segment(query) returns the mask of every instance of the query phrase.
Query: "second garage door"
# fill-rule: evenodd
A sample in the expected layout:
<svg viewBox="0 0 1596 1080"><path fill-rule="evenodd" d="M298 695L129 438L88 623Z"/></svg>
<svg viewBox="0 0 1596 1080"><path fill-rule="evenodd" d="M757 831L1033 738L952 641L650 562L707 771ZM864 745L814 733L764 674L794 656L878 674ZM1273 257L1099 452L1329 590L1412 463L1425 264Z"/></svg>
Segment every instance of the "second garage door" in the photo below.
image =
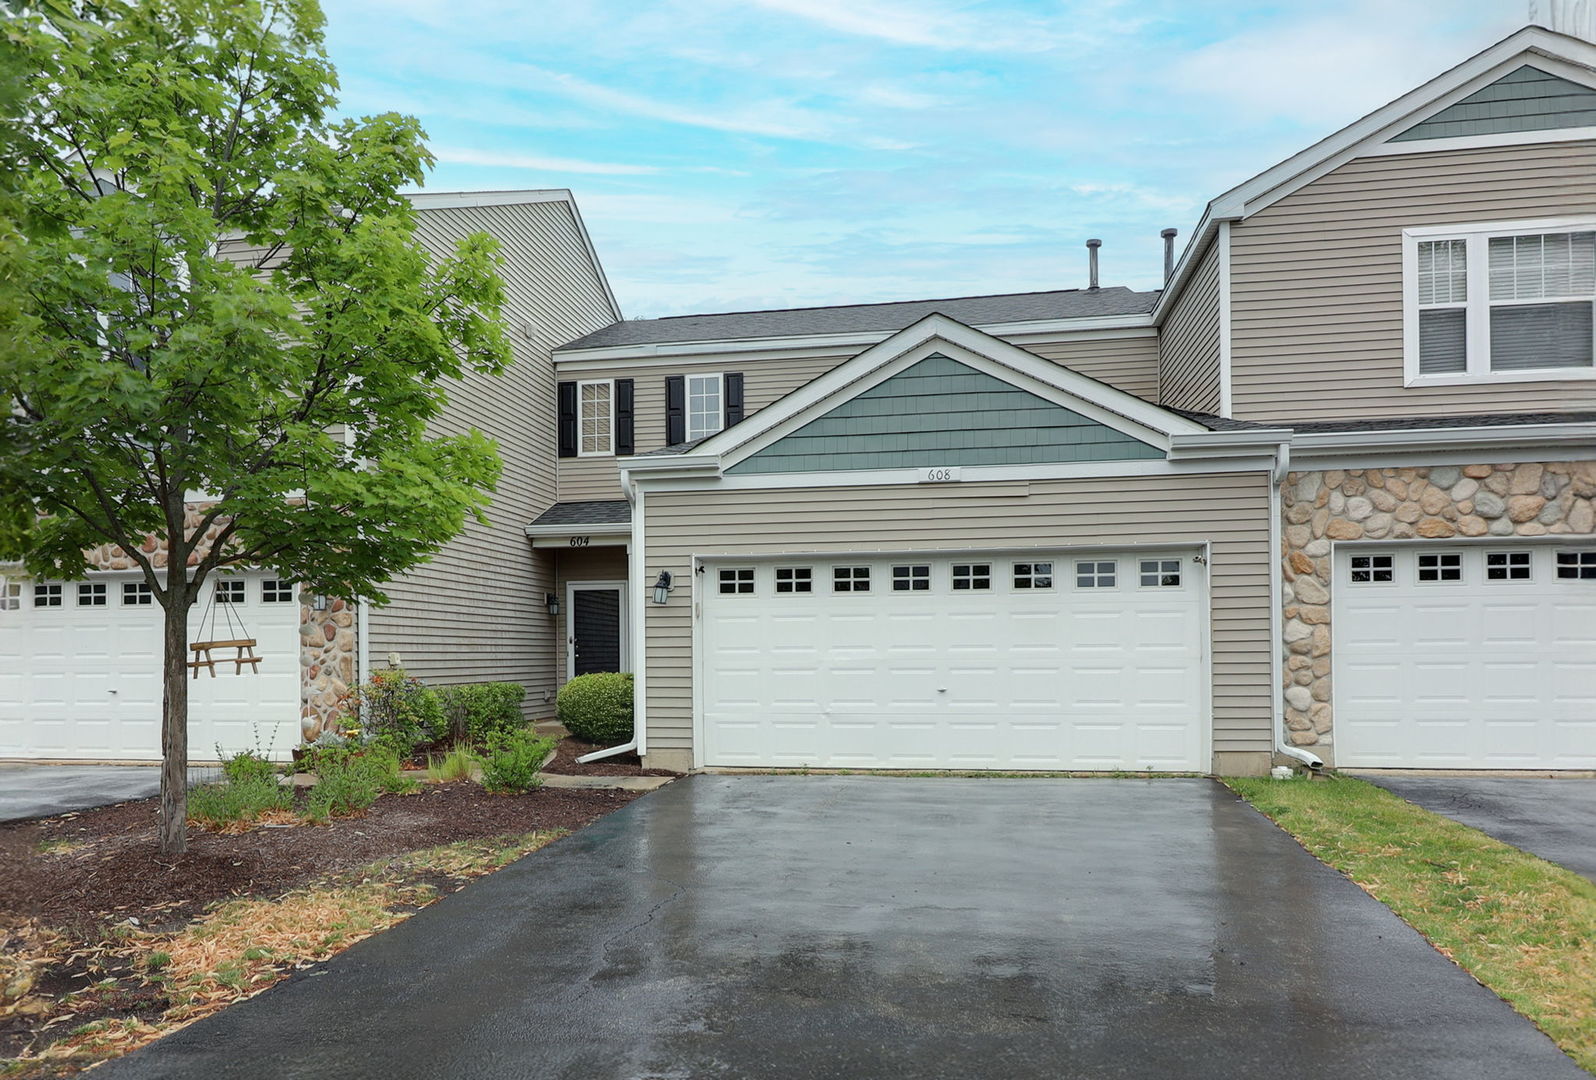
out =
<svg viewBox="0 0 1596 1080"><path fill-rule="evenodd" d="M701 577L700 705L703 764L713 766L1063 770L1205 770L1203 569L1190 552L1092 552L837 558L797 557L743 562L710 562Z"/></svg>

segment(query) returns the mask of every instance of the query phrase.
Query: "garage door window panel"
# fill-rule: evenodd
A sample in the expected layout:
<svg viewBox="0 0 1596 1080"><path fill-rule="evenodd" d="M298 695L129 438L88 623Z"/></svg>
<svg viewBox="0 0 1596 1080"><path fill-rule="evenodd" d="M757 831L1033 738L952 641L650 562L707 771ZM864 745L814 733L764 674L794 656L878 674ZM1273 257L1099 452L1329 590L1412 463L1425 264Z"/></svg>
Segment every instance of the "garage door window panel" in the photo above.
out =
<svg viewBox="0 0 1596 1080"><path fill-rule="evenodd" d="M1446 552L1442 553L1425 553L1417 556L1417 580L1421 583L1454 583L1463 581L1463 565L1462 554L1457 552Z"/></svg>
<svg viewBox="0 0 1596 1080"><path fill-rule="evenodd" d="M1017 590L1046 590L1053 588L1053 564L1049 562L1020 562L1013 565L1013 587Z"/></svg>
<svg viewBox="0 0 1596 1080"><path fill-rule="evenodd" d="M833 568L833 593L868 593L870 589L870 566L840 566Z"/></svg>
<svg viewBox="0 0 1596 1080"><path fill-rule="evenodd" d="M293 601L293 583L277 579L264 579L261 584L261 599L263 603L287 603Z"/></svg>
<svg viewBox="0 0 1596 1080"><path fill-rule="evenodd" d="M148 582L123 582L121 591L122 603L126 606L147 606L153 604L153 592Z"/></svg>
<svg viewBox="0 0 1596 1080"><path fill-rule="evenodd" d="M1576 550L1564 550L1556 552L1556 576L1561 581L1583 581L1596 582L1596 548Z"/></svg>
<svg viewBox="0 0 1596 1080"><path fill-rule="evenodd" d="M21 610L21 584L17 582L0 581L0 611L10 611Z"/></svg>
<svg viewBox="0 0 1596 1080"><path fill-rule="evenodd" d="M34 608L58 608L63 606L63 587L59 584L35 584L33 594Z"/></svg>
<svg viewBox="0 0 1596 1080"><path fill-rule="evenodd" d="M1076 583L1078 588L1115 588L1117 584L1117 561L1089 561L1076 563Z"/></svg>
<svg viewBox="0 0 1596 1080"><path fill-rule="evenodd" d="M810 594L813 588L812 569L807 567L778 567L775 571L775 591L779 594Z"/></svg>
<svg viewBox="0 0 1596 1080"><path fill-rule="evenodd" d="M246 589L244 581L235 579L224 579L217 582L215 588L215 602L237 605L246 603Z"/></svg>
<svg viewBox="0 0 1596 1080"><path fill-rule="evenodd" d="M1164 587L1179 588L1182 583L1181 560L1155 560L1141 560L1139 571L1139 578L1141 587Z"/></svg>
<svg viewBox="0 0 1596 1080"><path fill-rule="evenodd" d="M753 568L736 568L719 570L719 592L724 595L752 595L755 591L755 573Z"/></svg>
<svg viewBox="0 0 1596 1080"><path fill-rule="evenodd" d="M931 567L927 564L912 564L910 565L895 565L892 569L892 589L897 592L925 592L930 590Z"/></svg>
<svg viewBox="0 0 1596 1080"><path fill-rule="evenodd" d="M1485 558L1485 576L1487 581L1532 581L1532 554L1527 551L1514 551L1512 552L1487 552Z"/></svg>
<svg viewBox="0 0 1596 1080"><path fill-rule="evenodd" d="M954 564L952 568L952 587L954 591L990 591L992 586L991 564L972 564Z"/></svg>
<svg viewBox="0 0 1596 1080"><path fill-rule="evenodd" d="M1393 555L1387 554L1352 555L1349 560L1349 582L1356 585L1387 584L1395 583L1395 560Z"/></svg>
<svg viewBox="0 0 1596 1080"><path fill-rule="evenodd" d="M77 584L77 600L78 606L87 607L97 607L106 606L108 598L106 585L102 582L87 582Z"/></svg>

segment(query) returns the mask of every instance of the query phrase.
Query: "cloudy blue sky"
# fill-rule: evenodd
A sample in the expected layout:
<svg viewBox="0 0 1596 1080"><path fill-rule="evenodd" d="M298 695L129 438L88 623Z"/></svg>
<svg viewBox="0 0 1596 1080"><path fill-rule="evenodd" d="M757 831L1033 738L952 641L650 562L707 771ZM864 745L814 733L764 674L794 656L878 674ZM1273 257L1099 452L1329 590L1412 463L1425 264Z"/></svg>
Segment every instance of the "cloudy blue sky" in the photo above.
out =
<svg viewBox="0 0 1596 1080"><path fill-rule="evenodd" d="M329 51L340 71L346 112L405 111L421 117L439 160L429 190L571 187L627 316L1068 288L1084 284L1084 239L1103 238L1104 284L1157 287L1160 227L1175 225L1185 239L1207 199L1515 30L1529 10L1521 0L1348 0L1318 3L1020 0L326 0Z"/></svg>

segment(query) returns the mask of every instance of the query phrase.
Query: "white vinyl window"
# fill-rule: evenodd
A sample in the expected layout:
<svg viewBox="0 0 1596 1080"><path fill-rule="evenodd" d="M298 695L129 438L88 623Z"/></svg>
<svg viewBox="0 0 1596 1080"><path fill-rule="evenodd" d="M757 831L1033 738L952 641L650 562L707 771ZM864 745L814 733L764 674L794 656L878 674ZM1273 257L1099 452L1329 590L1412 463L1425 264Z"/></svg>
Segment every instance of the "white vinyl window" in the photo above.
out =
<svg viewBox="0 0 1596 1080"><path fill-rule="evenodd" d="M1487 552L1485 557L1486 577L1487 581L1527 581L1532 579L1532 557L1530 551L1512 551L1510 552Z"/></svg>
<svg viewBox="0 0 1596 1080"><path fill-rule="evenodd" d="M1406 379L1409 384L1596 378L1596 218L1407 230L1404 234L1404 287L1406 307Z"/></svg>
<svg viewBox="0 0 1596 1080"><path fill-rule="evenodd" d="M124 606L147 606L153 604L153 592L149 583L142 581L136 582L123 582L122 587L122 602Z"/></svg>
<svg viewBox="0 0 1596 1080"><path fill-rule="evenodd" d="M992 586L991 564L953 564L952 569L951 584L954 591L989 591Z"/></svg>
<svg viewBox="0 0 1596 1080"><path fill-rule="evenodd" d="M82 582L77 584L77 606L106 606L108 601L107 588L105 582Z"/></svg>
<svg viewBox="0 0 1596 1080"><path fill-rule="evenodd" d="M1048 589L1053 588L1053 564L1049 562L1024 562L1013 564L1013 588L1017 590Z"/></svg>
<svg viewBox="0 0 1596 1080"><path fill-rule="evenodd" d="M775 590L778 594L811 593L813 588L813 580L812 569L807 567L778 567L775 571Z"/></svg>
<svg viewBox="0 0 1596 1080"><path fill-rule="evenodd" d="M718 433L724 427L723 376L717 372L713 374L691 375L685 376L686 412L686 438L690 441L706 437Z"/></svg>
<svg viewBox="0 0 1596 1080"><path fill-rule="evenodd" d="M1111 560L1077 562L1075 565L1076 575L1076 584L1078 588L1114 588L1116 584L1116 562Z"/></svg>
<svg viewBox="0 0 1596 1080"><path fill-rule="evenodd" d="M1560 580L1596 581L1596 548L1590 549L1557 551L1555 561L1556 577Z"/></svg>
<svg viewBox="0 0 1596 1080"><path fill-rule="evenodd" d="M753 594L755 590L755 573L753 568L738 568L736 569L720 569L719 574L719 593L724 594Z"/></svg>
<svg viewBox="0 0 1596 1080"><path fill-rule="evenodd" d="M1395 570L1394 556L1389 554L1352 555L1349 562L1350 583L1355 584L1376 584L1393 583Z"/></svg>
<svg viewBox="0 0 1596 1080"><path fill-rule="evenodd" d="M612 381L578 382L578 456L601 456L614 454L613 393Z"/></svg>
<svg viewBox="0 0 1596 1080"><path fill-rule="evenodd" d="M931 567L927 564L911 564L892 566L892 591L929 591L930 585Z"/></svg>
<svg viewBox="0 0 1596 1080"><path fill-rule="evenodd" d="M1417 578L1419 582L1460 582L1463 578L1461 553L1437 553L1435 554L1420 554L1417 558Z"/></svg>

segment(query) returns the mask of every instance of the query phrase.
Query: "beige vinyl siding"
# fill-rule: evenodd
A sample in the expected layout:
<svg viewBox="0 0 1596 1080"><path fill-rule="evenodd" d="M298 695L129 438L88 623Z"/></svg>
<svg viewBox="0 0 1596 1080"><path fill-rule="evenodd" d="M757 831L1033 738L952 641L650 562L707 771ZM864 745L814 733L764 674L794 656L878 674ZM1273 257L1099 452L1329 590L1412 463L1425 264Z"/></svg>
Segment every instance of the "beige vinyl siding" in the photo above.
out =
<svg viewBox="0 0 1596 1080"><path fill-rule="evenodd" d="M561 372L562 381L595 378L634 380L634 448L640 455L666 446L666 420L665 379L671 376L704 373L742 372L744 376L744 416L749 416L848 359L852 354L830 354L751 360L733 355L708 358L684 357L680 364L627 366L621 363L598 374ZM563 502L622 498L617 462L614 456L559 458L559 500Z"/></svg>
<svg viewBox="0 0 1596 1080"><path fill-rule="evenodd" d="M617 581L626 582L630 565L625 545L574 549L553 549L555 564L555 593L559 599L560 613L554 620L556 686L566 683L568 643L568 621L570 614L566 585L571 582Z"/></svg>
<svg viewBox="0 0 1596 1080"><path fill-rule="evenodd" d="M536 717L552 711L545 700L555 685L555 628L543 601L555 582L551 553L532 550L523 527L556 500L552 347L614 321L613 312L568 203L560 202L508 205L418 210L417 236L434 252L450 252L455 240L474 231L486 231L501 240L507 296L504 319L515 362L502 377L471 374L450 389L446 413L432 426L436 433L458 433L475 426L496 440L505 466L485 526L472 522L432 560L387 586L392 603L371 613L369 634L372 663L381 665L387 653L398 652L411 673L436 683L512 680L527 685L527 711Z"/></svg>
<svg viewBox="0 0 1596 1080"><path fill-rule="evenodd" d="M1208 248L1163 322L1159 350L1159 402L1167 406L1218 415L1222 410L1221 368L1220 263L1220 244L1214 241Z"/></svg>
<svg viewBox="0 0 1596 1080"><path fill-rule="evenodd" d="M1589 141L1396 155L1354 160L1232 227L1231 247L1232 393L1237 418L1306 421L1366 417L1586 409L1596 406L1596 383L1577 381L1518 382L1409 388L1403 386L1402 230L1409 227L1532 219L1596 213L1596 144Z"/></svg>
<svg viewBox="0 0 1596 1080"><path fill-rule="evenodd" d="M1095 331L1074 335L1060 334L1047 336L1018 334L1005 336L1005 340L1078 373L1155 403L1158 389L1158 339L1156 331L1149 327L1145 330Z"/></svg>
<svg viewBox="0 0 1596 1080"><path fill-rule="evenodd" d="M1170 545L1211 542L1210 597L1212 615L1214 751L1266 751L1272 747L1270 651L1268 480L1262 472L1153 477L1120 477L945 486L933 491L916 485L645 493L647 572L670 570L683 585L666 606L647 605L647 718L649 751L692 748L692 556L753 554L1153 544Z"/></svg>

